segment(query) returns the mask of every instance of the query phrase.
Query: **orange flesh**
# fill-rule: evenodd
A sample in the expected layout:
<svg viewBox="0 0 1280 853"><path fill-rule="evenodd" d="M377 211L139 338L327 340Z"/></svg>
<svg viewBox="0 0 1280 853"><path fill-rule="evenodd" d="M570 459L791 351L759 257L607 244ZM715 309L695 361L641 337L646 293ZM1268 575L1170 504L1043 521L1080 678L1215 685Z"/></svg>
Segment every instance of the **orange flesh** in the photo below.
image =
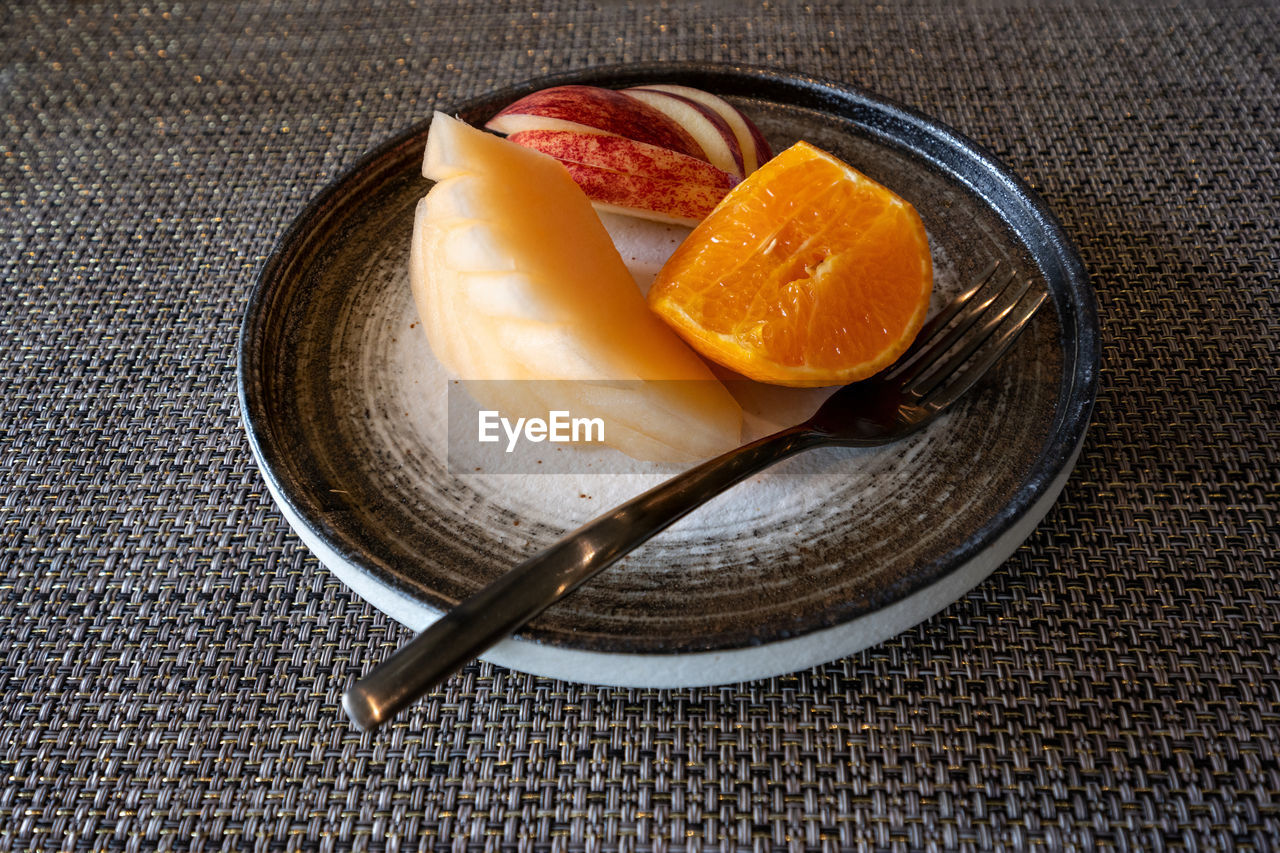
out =
<svg viewBox="0 0 1280 853"><path fill-rule="evenodd" d="M705 356L754 379L778 384L807 386L845 383L870 376L899 357L923 324L932 288L932 266L925 229L914 209L902 199L819 149L802 142L783 152L733 190L674 253L659 274L649 295L650 306Z"/></svg>

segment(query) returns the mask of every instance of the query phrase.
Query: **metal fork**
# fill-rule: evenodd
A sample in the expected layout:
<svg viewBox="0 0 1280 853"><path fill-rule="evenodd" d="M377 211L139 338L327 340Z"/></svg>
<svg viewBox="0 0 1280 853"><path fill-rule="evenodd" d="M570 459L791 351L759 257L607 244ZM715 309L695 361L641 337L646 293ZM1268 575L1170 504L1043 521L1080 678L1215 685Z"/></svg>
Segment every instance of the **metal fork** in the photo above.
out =
<svg viewBox="0 0 1280 853"><path fill-rule="evenodd" d="M1011 275L997 275L998 264L993 264L971 286L924 326L909 350L883 373L837 390L809 420L755 441L702 464L595 519L519 565L461 603L357 682L343 697L343 707L358 728L371 732L463 665L514 632L602 570L707 501L768 466L804 450L825 446L875 446L891 443L916 432L935 419L977 382L1010 346L1048 295Z"/></svg>

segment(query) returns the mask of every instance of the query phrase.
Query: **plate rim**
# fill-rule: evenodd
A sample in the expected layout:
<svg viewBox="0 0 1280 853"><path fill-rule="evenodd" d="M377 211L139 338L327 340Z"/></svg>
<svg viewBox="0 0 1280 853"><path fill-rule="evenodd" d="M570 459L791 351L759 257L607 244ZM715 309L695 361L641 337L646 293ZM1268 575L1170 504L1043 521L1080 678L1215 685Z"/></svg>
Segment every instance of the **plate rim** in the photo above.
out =
<svg viewBox="0 0 1280 853"><path fill-rule="evenodd" d="M982 556L993 557L992 547L1036 507L1046 514L1068 479L1087 432L1097 391L1100 348L1096 301L1080 256L1054 213L1032 189L984 147L923 113L847 84L768 67L698 62L649 62L605 66L536 77L467 100L447 109L458 115L483 117L518 97L544 87L571 83L618 86L638 82L681 82L731 96L769 99L769 93L805 91L809 99L826 103L819 108L934 163L981 198L1030 252L1043 276L1049 277L1040 260L1046 252L1059 263L1059 288L1050 283L1064 342L1074 343L1074 352L1063 351L1063 379L1046 440L1018 490L1001 510L945 555L944 566L914 572L883 587L852 616L837 616L797 629L776 630L767 639L730 637L719 644L641 653L598 646L577 635L575 643L527 629L507 643L529 644L552 652L673 657L769 647L865 620L962 572ZM285 276L307 241L363 185L374 185L403 160L405 146L419 146L431 119L426 118L374 147L317 192L275 242L246 302L237 349L237 389L242 420L253 455L274 499L302 539L322 543L330 552L322 562L355 591L348 578L353 570L393 593L417 601L426 615L440 615L435 606L419 597L418 587L360 562L360 554L346 550L333 529L317 522L293 498L276 471L278 441L266 434L262 395L248 374L262 354L253 347L276 281ZM872 115L889 119L899 131L915 131L911 146L857 118ZM962 153L983 183L973 184L945 165L944 153ZM1022 535L974 583L987 576L1023 543ZM1027 243L1025 229L1033 226L1043 239L1039 252ZM1016 200L1021 228L1005 215L1010 200ZM932 615L940 606L899 625L893 634Z"/></svg>

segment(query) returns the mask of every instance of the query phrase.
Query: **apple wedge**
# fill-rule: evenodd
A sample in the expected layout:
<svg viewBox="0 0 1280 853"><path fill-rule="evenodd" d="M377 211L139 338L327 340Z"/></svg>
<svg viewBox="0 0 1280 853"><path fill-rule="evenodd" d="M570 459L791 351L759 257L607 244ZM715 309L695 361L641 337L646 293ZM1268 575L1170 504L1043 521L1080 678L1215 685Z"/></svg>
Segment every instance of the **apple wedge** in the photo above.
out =
<svg viewBox="0 0 1280 853"><path fill-rule="evenodd" d="M502 110L486 123L485 128L507 135L529 130L562 130L611 134L665 148L694 157L705 159L701 145L679 124L665 113L621 92L600 87L580 85L565 85L537 91L519 99Z"/></svg>
<svg viewBox="0 0 1280 853"><path fill-rule="evenodd" d="M512 133L507 139L517 144L540 151L566 163L576 163L659 180L680 182L729 189L738 182L737 178L703 160L662 147L617 136L561 130L529 130Z"/></svg>
<svg viewBox="0 0 1280 853"><path fill-rule="evenodd" d="M667 91L642 87L623 90L628 95L662 113L679 125L701 146L709 162L740 179L746 175L742 150L737 136L727 121L717 112L693 99Z"/></svg>
<svg viewBox="0 0 1280 853"><path fill-rule="evenodd" d="M564 166L598 211L626 214L665 223L693 227L703 220L729 192L729 188L652 178L646 175L622 173L580 163L564 162Z"/></svg>
<svg viewBox="0 0 1280 853"><path fill-rule="evenodd" d="M636 90L659 91L683 97L703 105L720 115L733 131L742 154L744 173L749 174L773 157L772 149L763 134L751 119L723 98L701 89L673 84L648 84L627 91L634 95Z"/></svg>
<svg viewBox="0 0 1280 853"><path fill-rule="evenodd" d="M433 353L461 380L503 380L463 383L482 405L510 417L543 417L555 409L606 422L604 442L636 458L675 462L692 462L737 446L743 417L740 407L703 361L650 310L587 196L560 162L547 155L484 132L437 111L429 130L423 173L436 182L417 211L410 257L410 283Z"/></svg>

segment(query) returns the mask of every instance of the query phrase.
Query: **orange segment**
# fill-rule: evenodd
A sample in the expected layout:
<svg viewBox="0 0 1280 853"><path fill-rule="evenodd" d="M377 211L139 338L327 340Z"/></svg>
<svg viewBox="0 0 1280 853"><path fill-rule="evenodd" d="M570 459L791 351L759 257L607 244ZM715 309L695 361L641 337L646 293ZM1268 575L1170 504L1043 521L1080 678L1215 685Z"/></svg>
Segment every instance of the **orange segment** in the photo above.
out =
<svg viewBox="0 0 1280 853"><path fill-rule="evenodd" d="M649 294L649 306L704 356L750 378L780 385L815 386L841 384L865 378L888 366L906 350L924 322L932 289L931 257L924 225L912 205L836 158L801 141L764 165L731 191L677 249L659 273Z"/></svg>

